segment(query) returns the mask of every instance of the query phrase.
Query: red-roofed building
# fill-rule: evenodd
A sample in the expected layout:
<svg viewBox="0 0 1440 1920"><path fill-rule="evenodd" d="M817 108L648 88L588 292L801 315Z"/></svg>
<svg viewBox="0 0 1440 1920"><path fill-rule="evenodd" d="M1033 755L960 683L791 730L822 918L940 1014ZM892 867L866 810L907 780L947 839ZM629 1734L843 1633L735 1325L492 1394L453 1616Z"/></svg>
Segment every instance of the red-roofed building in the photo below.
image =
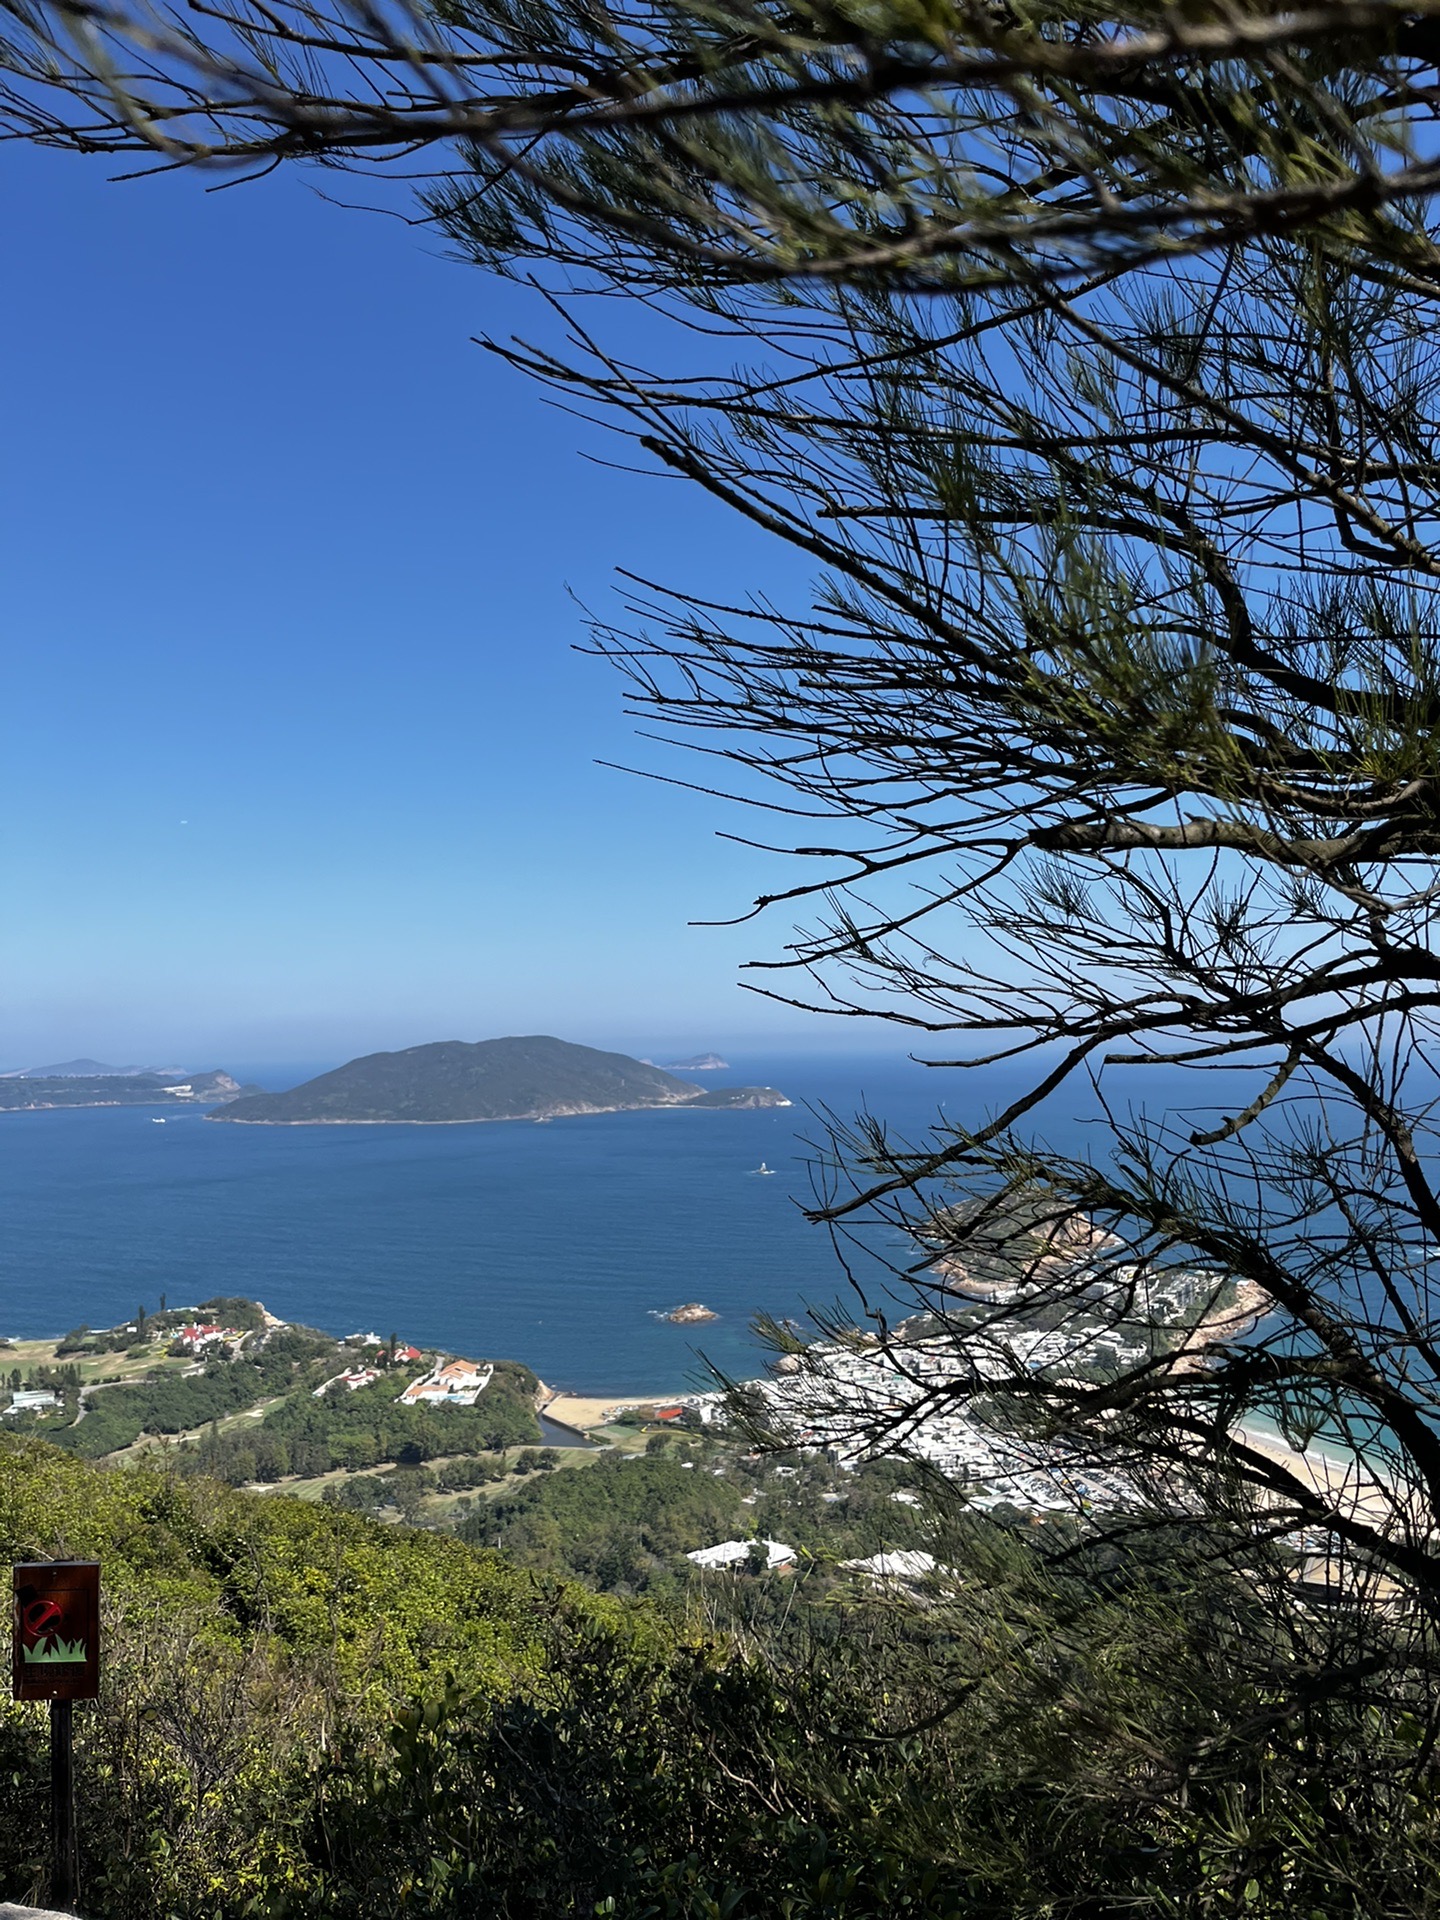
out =
<svg viewBox="0 0 1440 1920"><path fill-rule="evenodd" d="M194 1354L207 1347L241 1337L239 1330L223 1328L217 1324L195 1325L183 1327L176 1336L177 1342Z"/></svg>
<svg viewBox="0 0 1440 1920"><path fill-rule="evenodd" d="M211 1346L225 1337L225 1329L221 1327L181 1327L175 1336L180 1345L190 1349L191 1354L198 1354L203 1346Z"/></svg>

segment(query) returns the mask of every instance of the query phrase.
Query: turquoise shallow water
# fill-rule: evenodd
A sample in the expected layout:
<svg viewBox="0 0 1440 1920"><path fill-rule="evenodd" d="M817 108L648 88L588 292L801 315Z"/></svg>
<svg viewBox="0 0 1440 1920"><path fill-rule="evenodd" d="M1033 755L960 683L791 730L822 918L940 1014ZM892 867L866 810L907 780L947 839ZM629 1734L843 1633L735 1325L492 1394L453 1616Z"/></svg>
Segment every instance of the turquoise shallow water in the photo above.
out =
<svg viewBox="0 0 1440 1920"><path fill-rule="evenodd" d="M862 1101L915 1128L971 1083L894 1060L732 1056L733 1070L706 1083L760 1081L779 1086L798 1102L789 1111L659 1112L459 1127L264 1128L212 1124L197 1113L172 1113L162 1129L145 1109L102 1109L0 1116L0 1333L23 1337L115 1322L166 1297L176 1306L225 1290L261 1298L275 1313L341 1333L366 1328L475 1355L520 1358L557 1386L605 1392L674 1391L694 1376L699 1348L727 1369L756 1370L749 1321L758 1309L785 1316L834 1299L846 1284L826 1236L804 1223L795 1201L809 1191L802 1136L817 1129L802 1100L850 1112ZM721 1318L701 1328L668 1326L652 1315L689 1299L707 1303ZM773 1179L750 1173L762 1158L778 1171Z"/></svg>

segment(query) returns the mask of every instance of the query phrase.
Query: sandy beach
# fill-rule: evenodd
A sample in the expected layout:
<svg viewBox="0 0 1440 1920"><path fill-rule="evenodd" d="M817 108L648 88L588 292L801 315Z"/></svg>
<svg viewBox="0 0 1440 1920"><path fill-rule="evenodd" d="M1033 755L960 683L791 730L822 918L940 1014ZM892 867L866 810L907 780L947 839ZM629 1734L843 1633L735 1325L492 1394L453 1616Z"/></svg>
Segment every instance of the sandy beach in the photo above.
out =
<svg viewBox="0 0 1440 1920"><path fill-rule="evenodd" d="M1354 1460L1343 1458L1314 1447L1301 1452L1289 1446L1279 1435L1267 1429L1244 1425L1234 1428L1235 1436L1244 1444L1275 1461L1334 1504L1338 1512L1350 1511L1376 1524L1394 1516L1398 1497L1387 1476Z"/></svg>
<svg viewBox="0 0 1440 1920"><path fill-rule="evenodd" d="M615 1409L643 1405L674 1405L680 1396L673 1391L669 1393L608 1395L576 1395L556 1391L542 1386L536 1405L539 1411L552 1419L584 1431L605 1424L606 1416Z"/></svg>

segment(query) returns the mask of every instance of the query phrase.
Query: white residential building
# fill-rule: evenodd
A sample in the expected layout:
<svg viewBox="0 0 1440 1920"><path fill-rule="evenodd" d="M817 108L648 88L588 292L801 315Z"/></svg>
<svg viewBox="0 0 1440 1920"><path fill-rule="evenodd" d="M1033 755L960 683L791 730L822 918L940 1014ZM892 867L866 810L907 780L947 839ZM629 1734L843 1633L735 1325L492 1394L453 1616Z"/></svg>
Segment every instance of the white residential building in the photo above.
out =
<svg viewBox="0 0 1440 1920"><path fill-rule="evenodd" d="M378 1370L369 1368L351 1368L323 1383L313 1391L313 1397L321 1398L334 1387L343 1386L351 1392L374 1385L382 1377Z"/></svg>
<svg viewBox="0 0 1440 1920"><path fill-rule="evenodd" d="M905 1582L920 1579L936 1570L937 1563L934 1556L923 1550L892 1550L840 1563L843 1570L858 1574L877 1583L896 1581Z"/></svg>
<svg viewBox="0 0 1440 1920"><path fill-rule="evenodd" d="M222 1345L241 1341L244 1337L243 1330L211 1324L193 1324L181 1328L175 1337L178 1344L196 1354L211 1346Z"/></svg>
<svg viewBox="0 0 1440 1920"><path fill-rule="evenodd" d="M452 1360L437 1365L426 1375L406 1387L399 1397L400 1404L418 1404L464 1406L474 1405L493 1377L493 1363L482 1367L466 1360Z"/></svg>
<svg viewBox="0 0 1440 1920"><path fill-rule="evenodd" d="M686 1558L708 1571L740 1566L748 1561L753 1547L760 1546L766 1550L766 1571L772 1571L795 1564L797 1557L796 1549L768 1538L760 1541L733 1540L688 1553Z"/></svg>
<svg viewBox="0 0 1440 1920"><path fill-rule="evenodd" d="M6 1412L11 1415L24 1412L41 1411L56 1407L59 1403L57 1395L53 1392L40 1390L17 1390L12 1394L11 1403Z"/></svg>

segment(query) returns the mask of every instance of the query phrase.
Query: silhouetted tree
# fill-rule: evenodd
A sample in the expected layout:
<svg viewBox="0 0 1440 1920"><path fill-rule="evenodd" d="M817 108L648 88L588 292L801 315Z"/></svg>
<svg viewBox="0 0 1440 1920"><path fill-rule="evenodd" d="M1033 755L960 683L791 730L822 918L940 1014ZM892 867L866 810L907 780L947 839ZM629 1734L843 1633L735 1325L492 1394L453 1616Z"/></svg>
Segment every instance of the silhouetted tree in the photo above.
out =
<svg viewBox="0 0 1440 1920"><path fill-rule="evenodd" d="M1429 281L1428 251L1408 212L1440 184L1430 126L1437 98L1427 82L1440 40L1428 0L1326 0L1286 13L994 4L833 8L827 0L560 4L449 0L443 7L353 0L237 0L198 11L78 0L3 0L0 125L31 141L156 165L265 169L293 159L429 179L435 207L464 221L495 265L557 260L631 284L705 286L798 280L988 294L1023 278L1069 285L1310 225L1337 235L1384 215L1390 254Z"/></svg>

